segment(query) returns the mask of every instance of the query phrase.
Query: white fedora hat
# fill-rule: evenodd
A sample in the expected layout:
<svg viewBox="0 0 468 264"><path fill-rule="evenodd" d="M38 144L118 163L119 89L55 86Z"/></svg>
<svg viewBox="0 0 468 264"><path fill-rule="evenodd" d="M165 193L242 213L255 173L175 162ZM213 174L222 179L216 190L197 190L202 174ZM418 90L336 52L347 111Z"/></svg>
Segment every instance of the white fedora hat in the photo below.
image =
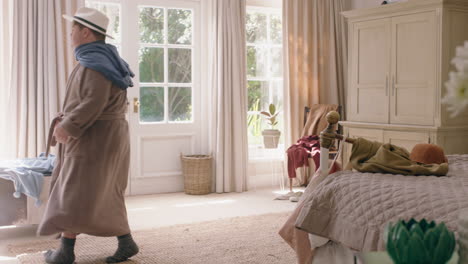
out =
<svg viewBox="0 0 468 264"><path fill-rule="evenodd" d="M105 35L113 39L113 37L106 33L109 22L109 18L101 12L97 10L92 8L82 7L77 11L73 17L68 15L63 15L64 18L70 21L75 21L87 27Z"/></svg>

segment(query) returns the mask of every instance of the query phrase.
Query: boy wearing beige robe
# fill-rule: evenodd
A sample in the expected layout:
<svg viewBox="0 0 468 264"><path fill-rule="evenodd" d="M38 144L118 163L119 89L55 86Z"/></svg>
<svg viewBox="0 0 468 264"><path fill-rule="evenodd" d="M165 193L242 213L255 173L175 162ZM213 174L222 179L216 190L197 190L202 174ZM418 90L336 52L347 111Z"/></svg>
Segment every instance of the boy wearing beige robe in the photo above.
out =
<svg viewBox="0 0 468 264"><path fill-rule="evenodd" d="M74 22L71 35L76 57L79 62L69 77L63 109L63 118L54 130L54 137L59 142L57 159L52 177L52 187L44 216L38 230L38 235L62 234L60 249L45 252L46 263L73 263L75 259L74 246L77 235L81 233L97 236L118 236L118 248L114 255L107 258L106 263L115 263L124 261L138 253L138 248L131 236L127 218L124 196L128 178L130 148L128 123L125 118L127 106L126 88L133 85L130 77L134 76L127 63L120 58L115 47L104 42L108 20L107 16L94 9L81 7L73 17L63 16Z"/></svg>

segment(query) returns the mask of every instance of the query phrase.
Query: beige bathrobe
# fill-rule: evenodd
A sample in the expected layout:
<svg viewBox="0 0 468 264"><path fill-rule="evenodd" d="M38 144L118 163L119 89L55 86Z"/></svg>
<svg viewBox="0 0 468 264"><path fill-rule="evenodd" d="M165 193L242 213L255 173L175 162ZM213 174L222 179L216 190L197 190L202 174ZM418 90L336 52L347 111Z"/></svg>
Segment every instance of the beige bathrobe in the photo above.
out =
<svg viewBox="0 0 468 264"><path fill-rule="evenodd" d="M38 235L49 235L65 231L77 233L83 233L96 236L117 236L130 233L124 199L124 195L128 178L130 149L128 124L125 118L127 103L126 91L120 89L98 72L77 64L70 77L67 86L67 91L63 107L64 119L58 124L72 135L67 144L58 144L58 155L52 177L51 191L44 216L38 230Z"/></svg>

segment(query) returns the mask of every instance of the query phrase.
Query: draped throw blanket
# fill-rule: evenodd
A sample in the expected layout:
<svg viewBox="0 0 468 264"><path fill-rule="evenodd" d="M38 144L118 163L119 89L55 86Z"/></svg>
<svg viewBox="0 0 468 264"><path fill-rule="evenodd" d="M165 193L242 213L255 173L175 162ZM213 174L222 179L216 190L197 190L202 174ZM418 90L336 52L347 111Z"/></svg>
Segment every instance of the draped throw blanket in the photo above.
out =
<svg viewBox="0 0 468 264"><path fill-rule="evenodd" d="M0 161L0 178L12 181L16 192L12 195L16 198L20 198L21 194L22 193L36 200L36 205L39 205L43 202L39 200L42 191L44 176L49 175L52 173L54 167L55 157L54 155L45 156L43 152L38 158L28 158L12 160L6 160Z"/></svg>
<svg viewBox="0 0 468 264"><path fill-rule="evenodd" d="M312 177L310 183L309 183L296 208L292 213L284 224L279 231L279 235L293 248L296 254L297 258L297 264L310 264L312 260L313 256L313 250L312 246L310 242L308 233L300 229L296 228L295 224L300 213L303 208L306 201L310 199L310 197L315 189L318 188L319 184L323 181L329 176L334 173L341 170L340 165L336 162L332 162L329 173L324 173L323 174L321 170L317 170Z"/></svg>
<svg viewBox="0 0 468 264"><path fill-rule="evenodd" d="M327 121L326 116L330 111L338 111L339 106L335 104L315 104L310 107L310 111L306 122L302 131L302 137L310 135L319 135L328 125Z"/></svg>
<svg viewBox="0 0 468 264"><path fill-rule="evenodd" d="M311 136L307 136L303 137L297 141L297 143L288 148L287 152L288 160L288 174L289 178L296 178L296 169L305 166L309 167L309 157L313 157L312 158L315 164L315 169L319 168L320 162L320 148L319 137L315 135Z"/></svg>

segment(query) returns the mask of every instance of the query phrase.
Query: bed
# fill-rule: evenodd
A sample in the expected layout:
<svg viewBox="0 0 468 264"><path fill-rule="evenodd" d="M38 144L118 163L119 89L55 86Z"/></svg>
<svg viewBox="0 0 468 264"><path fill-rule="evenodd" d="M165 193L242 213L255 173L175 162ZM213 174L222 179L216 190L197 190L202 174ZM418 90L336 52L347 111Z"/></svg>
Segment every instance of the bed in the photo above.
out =
<svg viewBox="0 0 468 264"><path fill-rule="evenodd" d="M448 155L449 169L447 176L442 177L428 176L410 176L376 173L363 173L352 171L342 171L326 176L319 177L315 183L308 186L297 208L285 224L280 232L283 237L296 251L298 258L298 263L352 263L352 257L353 251L369 251L384 250L383 235L384 228L388 222L400 219L408 219L412 217L419 219L425 218L439 222L444 221L449 229L457 232L457 220L460 210L468 210L468 155ZM311 248L316 260L312 260Z"/></svg>
<svg viewBox="0 0 468 264"><path fill-rule="evenodd" d="M19 225L35 225L39 223L44 213L47 199L50 191L51 177L45 177L43 182L42 191L39 197L40 200L44 202L38 207L35 199L25 195L21 195L18 199L12 195L15 191L14 182L0 178L0 226Z"/></svg>
<svg viewBox="0 0 468 264"><path fill-rule="evenodd" d="M449 156L449 172L447 177L423 176L409 176L343 171L330 175L319 185L313 190L308 190L301 210L295 222L296 227L308 233L324 237L356 251L366 251L385 250L382 238L385 225L390 221L396 221L401 218L408 219L412 217L419 219L424 218L434 220L438 222L444 221L449 229L457 232L457 218L460 211L468 209L468 155ZM308 237L317 244L317 238L313 236Z"/></svg>
<svg viewBox="0 0 468 264"><path fill-rule="evenodd" d="M48 155L47 158L42 155L37 158L28 158L12 160L4 160L0 161L0 226L11 225L34 224L38 224L43 214L50 189L51 177L50 177L55 159L55 155Z"/></svg>

